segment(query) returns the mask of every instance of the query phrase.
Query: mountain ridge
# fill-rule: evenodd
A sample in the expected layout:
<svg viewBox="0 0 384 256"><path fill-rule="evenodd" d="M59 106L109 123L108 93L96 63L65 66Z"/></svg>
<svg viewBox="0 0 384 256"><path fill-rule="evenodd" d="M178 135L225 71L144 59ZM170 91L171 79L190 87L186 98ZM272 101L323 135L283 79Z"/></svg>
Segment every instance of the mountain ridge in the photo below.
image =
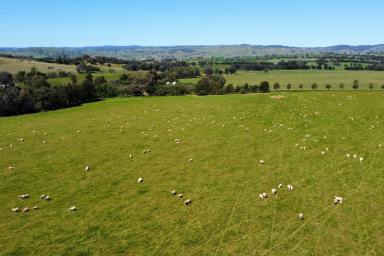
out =
<svg viewBox="0 0 384 256"><path fill-rule="evenodd" d="M262 45L240 44L223 45L186 45L164 46L145 46L135 45L119 46L115 45L95 46L73 47L0 47L0 54L9 54L19 56L29 56L38 58L49 57L54 58L60 56L75 57L86 54L93 56L100 56L113 57L125 59L146 59L151 58L160 59L169 58L184 59L196 57L237 57L254 56L277 55L289 55L311 53L323 53L327 52L340 53L344 53L365 54L369 53L376 54L384 54L384 44L368 45L350 45L344 44L322 47L305 47L278 45Z"/></svg>

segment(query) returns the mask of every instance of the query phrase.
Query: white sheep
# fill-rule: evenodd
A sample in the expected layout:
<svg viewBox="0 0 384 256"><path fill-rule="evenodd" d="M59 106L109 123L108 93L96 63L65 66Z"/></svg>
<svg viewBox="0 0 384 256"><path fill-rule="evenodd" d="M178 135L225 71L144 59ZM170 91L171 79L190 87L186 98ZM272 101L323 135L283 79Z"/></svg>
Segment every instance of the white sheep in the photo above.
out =
<svg viewBox="0 0 384 256"><path fill-rule="evenodd" d="M16 167L10 166L9 165L8 170L13 171L15 168Z"/></svg>
<svg viewBox="0 0 384 256"><path fill-rule="evenodd" d="M294 187L292 185L289 184L287 185L288 191L293 191Z"/></svg>
<svg viewBox="0 0 384 256"><path fill-rule="evenodd" d="M144 181L142 177L141 177L139 178L138 178L137 182L140 183L142 183Z"/></svg>
<svg viewBox="0 0 384 256"><path fill-rule="evenodd" d="M43 200L50 201L51 199L49 195L41 195L40 199L41 198Z"/></svg>
<svg viewBox="0 0 384 256"><path fill-rule="evenodd" d="M34 206L33 208L34 210L38 210L40 208L38 206Z"/></svg>
<svg viewBox="0 0 384 256"><path fill-rule="evenodd" d="M188 159L189 164L190 163L193 162L193 159L189 158L191 159Z"/></svg>
<svg viewBox="0 0 384 256"><path fill-rule="evenodd" d="M71 213L72 212L79 210L77 209L76 206L72 206L68 209Z"/></svg>
<svg viewBox="0 0 384 256"><path fill-rule="evenodd" d="M268 196L268 194L264 192L262 194L263 198L265 198L265 200Z"/></svg>
<svg viewBox="0 0 384 256"><path fill-rule="evenodd" d="M87 167L86 165L85 170L87 173L90 169L90 167L88 166Z"/></svg>
<svg viewBox="0 0 384 256"><path fill-rule="evenodd" d="M299 219L303 220L304 218L304 217L303 213L299 213L299 217L298 215Z"/></svg>
<svg viewBox="0 0 384 256"><path fill-rule="evenodd" d="M350 158L351 155L348 153L346 155L347 158Z"/></svg>
<svg viewBox="0 0 384 256"><path fill-rule="evenodd" d="M181 192L179 195L178 193L178 198L182 198L183 196L183 194Z"/></svg>
<svg viewBox="0 0 384 256"><path fill-rule="evenodd" d="M362 157L360 157L359 160L361 162L365 159Z"/></svg>
<svg viewBox="0 0 384 256"><path fill-rule="evenodd" d="M184 204L187 206L191 204L192 202L192 200L190 199L188 199L184 201Z"/></svg>
<svg viewBox="0 0 384 256"><path fill-rule="evenodd" d="M276 195L277 193L277 189L273 188L271 191L273 195Z"/></svg>
<svg viewBox="0 0 384 256"><path fill-rule="evenodd" d="M343 198L338 196L334 196L334 204L342 204L343 202Z"/></svg>
<svg viewBox="0 0 384 256"><path fill-rule="evenodd" d="M180 144L180 140L179 139L175 139L175 143L178 144Z"/></svg>
<svg viewBox="0 0 384 256"><path fill-rule="evenodd" d="M171 195L176 195L176 191L175 190L171 190L173 191L170 191Z"/></svg>
<svg viewBox="0 0 384 256"><path fill-rule="evenodd" d="M22 200L24 200L30 198L30 195L28 194L24 194L17 196Z"/></svg>
<svg viewBox="0 0 384 256"><path fill-rule="evenodd" d="M261 199L265 199L264 198L263 194L259 194L259 198Z"/></svg>
<svg viewBox="0 0 384 256"><path fill-rule="evenodd" d="M283 187L283 184L279 184L278 187L281 188Z"/></svg>
<svg viewBox="0 0 384 256"><path fill-rule="evenodd" d="M30 210L28 209L30 208L26 207L21 211L24 212L28 212Z"/></svg>
<svg viewBox="0 0 384 256"><path fill-rule="evenodd" d="M12 208L12 212L16 212L14 213L19 212L20 212L20 208L16 207L14 208Z"/></svg>
<svg viewBox="0 0 384 256"><path fill-rule="evenodd" d="M133 155L131 154L129 154L129 158L132 159L133 157Z"/></svg>
<svg viewBox="0 0 384 256"><path fill-rule="evenodd" d="M265 161L264 160L260 160L260 164L265 164Z"/></svg>

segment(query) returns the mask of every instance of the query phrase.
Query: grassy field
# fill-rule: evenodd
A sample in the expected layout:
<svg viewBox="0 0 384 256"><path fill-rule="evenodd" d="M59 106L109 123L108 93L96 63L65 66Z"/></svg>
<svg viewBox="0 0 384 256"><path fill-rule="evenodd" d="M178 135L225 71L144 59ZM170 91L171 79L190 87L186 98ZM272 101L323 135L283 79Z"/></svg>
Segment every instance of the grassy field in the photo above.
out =
<svg viewBox="0 0 384 256"><path fill-rule="evenodd" d="M11 73L15 73L18 71L29 71L33 67L37 68L40 71L46 73L48 72L59 71L75 72L75 65L67 65L51 63L46 63L29 60L24 60L12 58L8 58L0 57L0 71L6 71ZM50 69L47 67L51 67Z"/></svg>
<svg viewBox="0 0 384 256"><path fill-rule="evenodd" d="M376 89L382 89L380 88L384 83L384 72L376 71L313 71L293 70L291 71L271 71L267 73L265 72L247 72L241 71L234 75L225 75L226 84L241 85L248 83L249 85L258 84L263 81L269 81L271 85L277 82L281 84L281 89L286 89L286 86L289 82L292 86L292 90L296 90L300 84L304 84L304 89L309 89L313 83L317 83L320 89L325 89L325 84L331 84L333 89L339 89L340 82L345 84L345 89L351 89L354 80L359 80L360 84L360 89L368 89L369 83L373 83ZM194 84L198 82L198 77L193 79L182 79L181 82L188 84Z"/></svg>
<svg viewBox="0 0 384 256"><path fill-rule="evenodd" d="M285 98L275 99L268 95L255 94L197 97L144 97L112 99L63 110L14 117L0 118L0 231L0 255L270 255L384 255L384 189L383 185L384 147L378 147L384 140L384 111L383 92L305 92L280 94ZM31 208L36 205L41 209L24 213L12 213L11 207ZM343 196L344 204L333 205L334 195ZM284 184L275 197L269 192L280 183ZM184 194L183 200L169 194L172 189ZM30 194L31 198L22 201L17 197L21 194ZM268 199L261 200L258 195L263 192L269 193ZM40 199L41 194L52 196L49 202ZM182 201L189 197L193 203L186 207ZM346 153L357 154L357 159L345 157ZM293 193L287 191L286 184L294 185ZM68 208L73 205L79 209L69 213ZM304 221L298 218L299 213L304 213ZM144 183L137 183L138 177L143 177ZM90 171L84 172L85 166L90 166ZM143 153L143 149L150 149L150 153Z"/></svg>

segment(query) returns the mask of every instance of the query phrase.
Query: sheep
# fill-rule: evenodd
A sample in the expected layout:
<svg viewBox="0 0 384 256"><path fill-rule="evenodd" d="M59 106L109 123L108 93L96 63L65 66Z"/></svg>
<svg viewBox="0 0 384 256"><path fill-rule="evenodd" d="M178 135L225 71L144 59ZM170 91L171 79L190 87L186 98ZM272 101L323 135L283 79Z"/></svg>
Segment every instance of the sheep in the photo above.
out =
<svg viewBox="0 0 384 256"><path fill-rule="evenodd" d="M43 144L47 144L47 141L45 140L44 139Z"/></svg>
<svg viewBox="0 0 384 256"><path fill-rule="evenodd" d="M14 213L19 212L20 212L20 208L16 207L14 208L12 208L12 212L16 212Z"/></svg>
<svg viewBox="0 0 384 256"><path fill-rule="evenodd" d="M355 154L354 153L353 158L357 159L357 155Z"/></svg>
<svg viewBox="0 0 384 256"><path fill-rule="evenodd" d="M346 157L349 159L351 155L348 153L347 152Z"/></svg>
<svg viewBox="0 0 384 256"><path fill-rule="evenodd" d="M175 143L178 144L180 144L180 140L179 139L175 139Z"/></svg>
<svg viewBox="0 0 384 256"><path fill-rule="evenodd" d="M176 195L176 191L175 190L171 190L173 191L170 191L171 195Z"/></svg>
<svg viewBox="0 0 384 256"><path fill-rule="evenodd" d="M283 184L279 184L278 187L281 188L283 187Z"/></svg>
<svg viewBox="0 0 384 256"><path fill-rule="evenodd" d="M137 181L138 183L142 183L144 181L142 177L139 177Z"/></svg>
<svg viewBox="0 0 384 256"><path fill-rule="evenodd" d="M287 185L288 191L293 191L294 187L292 185L289 184Z"/></svg>
<svg viewBox="0 0 384 256"><path fill-rule="evenodd" d="M263 194L259 194L259 198L261 199L265 199L264 198Z"/></svg>
<svg viewBox="0 0 384 256"><path fill-rule="evenodd" d="M265 161L264 160L260 160L260 164L265 164Z"/></svg>
<svg viewBox="0 0 384 256"><path fill-rule="evenodd" d="M41 195L40 199L41 198L43 200L50 201L51 199L49 195Z"/></svg>
<svg viewBox="0 0 384 256"><path fill-rule="evenodd" d="M76 206L72 206L68 209L71 213L72 212L79 210L77 209Z"/></svg>
<svg viewBox="0 0 384 256"><path fill-rule="evenodd" d="M26 207L21 211L24 212L29 212L30 211L28 207Z"/></svg>
<svg viewBox="0 0 384 256"><path fill-rule="evenodd" d="M338 196L334 196L334 204L342 204L343 202L343 198Z"/></svg>
<svg viewBox="0 0 384 256"><path fill-rule="evenodd" d="M22 200L24 200L30 198L30 195L28 194L24 194L17 196Z"/></svg>
<svg viewBox="0 0 384 256"><path fill-rule="evenodd" d="M87 167L86 165L85 170L87 173L90 169L90 167L88 166Z"/></svg>
<svg viewBox="0 0 384 256"><path fill-rule="evenodd" d="M191 204L192 202L192 200L190 199L188 199L184 201L184 204L187 206Z"/></svg>
<svg viewBox="0 0 384 256"><path fill-rule="evenodd" d="M263 198L267 199L268 195L267 193L263 192L262 194Z"/></svg>
<svg viewBox="0 0 384 256"><path fill-rule="evenodd" d="M325 151L323 151L322 150L321 155L325 155Z"/></svg>
<svg viewBox="0 0 384 256"><path fill-rule="evenodd" d="M8 168L9 171L13 171L15 168L16 167L10 166Z"/></svg>
<svg viewBox="0 0 384 256"><path fill-rule="evenodd" d="M193 162L193 159L189 158L191 159L188 159L189 164L190 163Z"/></svg>
<svg viewBox="0 0 384 256"><path fill-rule="evenodd" d="M178 193L178 198L182 198L183 196L183 194L181 192L179 195Z"/></svg>
<svg viewBox="0 0 384 256"><path fill-rule="evenodd" d="M274 187L271 191L273 195L276 195L277 193L277 191Z"/></svg>
<svg viewBox="0 0 384 256"><path fill-rule="evenodd" d="M131 155L130 153L129 158L132 159L133 157L132 153Z"/></svg>
<svg viewBox="0 0 384 256"><path fill-rule="evenodd" d="M176 81L175 81L171 83L173 84L171 85L176 85Z"/></svg>
<svg viewBox="0 0 384 256"><path fill-rule="evenodd" d="M40 208L38 206L34 206L33 208L34 210L38 210Z"/></svg>
<svg viewBox="0 0 384 256"><path fill-rule="evenodd" d="M303 213L299 213L298 218L299 216L299 219L303 220L304 218L304 217Z"/></svg>
<svg viewBox="0 0 384 256"><path fill-rule="evenodd" d="M362 157L360 157L359 160L361 162L365 159Z"/></svg>
<svg viewBox="0 0 384 256"><path fill-rule="evenodd" d="M77 133L81 133L81 131L79 130L77 130Z"/></svg>

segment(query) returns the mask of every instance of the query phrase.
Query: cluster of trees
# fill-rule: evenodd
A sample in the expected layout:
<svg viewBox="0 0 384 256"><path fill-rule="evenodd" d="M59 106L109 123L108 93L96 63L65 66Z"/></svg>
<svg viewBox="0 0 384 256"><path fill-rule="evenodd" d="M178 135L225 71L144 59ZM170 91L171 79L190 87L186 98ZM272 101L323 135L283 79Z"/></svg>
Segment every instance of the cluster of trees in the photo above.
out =
<svg viewBox="0 0 384 256"><path fill-rule="evenodd" d="M292 60L288 60L290 61L281 61L277 63L268 62L262 61L264 62L246 62L234 63L232 66L236 69L238 69L250 71L255 71L276 70L288 70L301 69L306 70L311 68L307 63L306 61Z"/></svg>
<svg viewBox="0 0 384 256"><path fill-rule="evenodd" d="M93 79L91 74L88 74L83 82L77 85L76 80L65 86L52 87L47 81L47 76L33 68L29 72L22 73L18 72L15 76L7 72L0 72L0 116L15 115L42 111L47 110L51 110L78 105L85 102L93 101L97 99L96 91Z"/></svg>
<svg viewBox="0 0 384 256"><path fill-rule="evenodd" d="M379 63L367 65L363 65L360 63L352 63L348 65L345 65L345 70L361 70L378 71L384 71L384 61L383 63Z"/></svg>
<svg viewBox="0 0 384 256"><path fill-rule="evenodd" d="M196 85L195 88L195 93L198 95L216 95L236 93L247 93L251 92L258 93L256 92L267 93L270 91L270 87L267 81L262 82L260 85L255 85L249 86L247 83L243 86L238 86L234 87L231 83L225 86L226 81L222 75L216 74L211 74L202 77Z"/></svg>

